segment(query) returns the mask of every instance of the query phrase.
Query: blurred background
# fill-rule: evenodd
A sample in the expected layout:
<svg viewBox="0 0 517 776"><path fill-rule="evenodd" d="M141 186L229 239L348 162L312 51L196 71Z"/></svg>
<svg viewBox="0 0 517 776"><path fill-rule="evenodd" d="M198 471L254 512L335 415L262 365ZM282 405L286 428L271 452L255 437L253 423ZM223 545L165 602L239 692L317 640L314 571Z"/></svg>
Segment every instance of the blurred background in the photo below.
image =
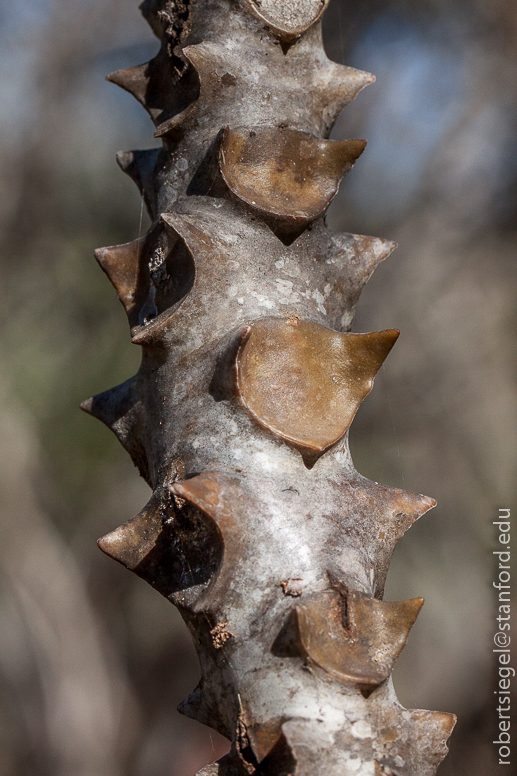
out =
<svg viewBox="0 0 517 776"><path fill-rule="evenodd" d="M148 223L135 186L116 168L115 151L153 146L151 122L133 98L103 80L107 72L147 60L158 47L132 0L0 0L0 82L2 151L0 162L1 319L0 484L0 776L190 776L227 750L223 738L176 713L176 706L196 685L199 670L190 638L175 609L147 585L99 552L94 541L140 510L150 493L121 447L106 427L78 411L79 401L129 378L138 368L139 348L130 345L124 311L92 256L93 248L133 240ZM411 529L396 550L389 578L387 600L424 596L427 602L395 671L395 685L404 706L457 712L460 720L439 776L491 776L500 772L491 742L495 731L494 661L491 650L496 618L493 557L497 508L512 506L516 455L515 290L517 235L517 3L508 0L332 0L323 25L330 58L377 74L377 81L341 114L333 138L367 137L368 149L342 186L328 216L332 228L387 237L400 243L397 252L375 272L359 303L354 331L399 327L403 333L352 427L351 446L357 469L372 479L435 497L440 505Z"/></svg>

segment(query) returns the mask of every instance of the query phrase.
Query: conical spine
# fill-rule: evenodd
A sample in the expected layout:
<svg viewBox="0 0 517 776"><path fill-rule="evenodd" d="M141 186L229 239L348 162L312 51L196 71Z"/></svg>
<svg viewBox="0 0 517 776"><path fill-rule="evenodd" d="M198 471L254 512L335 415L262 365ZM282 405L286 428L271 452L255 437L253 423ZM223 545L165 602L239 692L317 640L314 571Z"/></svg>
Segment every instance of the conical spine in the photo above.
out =
<svg viewBox="0 0 517 776"><path fill-rule="evenodd" d="M350 776L360 766L363 775L432 776L446 752L446 742L455 720L451 715L402 709L396 698L389 676L424 600L418 598L400 602L382 601L387 571L395 545L412 523L436 504L432 499L370 482L355 471L348 448L347 431L398 335L396 329L357 335L349 332L358 295L375 268L397 246L379 238L329 232L323 216L339 185L367 145L363 140L332 141L327 138L338 113L374 76L330 62L322 50L320 20L325 0L145 0L140 9L162 43L159 53L149 63L112 74L109 79L133 94L148 111L163 142L161 151L119 153L119 165L138 185L153 221L142 240L97 251L96 258L114 286L128 316L133 342L142 346L142 366L134 380L84 403L83 408L113 428L153 489L150 501L137 516L99 541L102 550L144 579L178 606L197 644L202 672L200 684L179 710L226 735L232 743L230 755L201 772L207 776L256 773L265 776Z"/></svg>

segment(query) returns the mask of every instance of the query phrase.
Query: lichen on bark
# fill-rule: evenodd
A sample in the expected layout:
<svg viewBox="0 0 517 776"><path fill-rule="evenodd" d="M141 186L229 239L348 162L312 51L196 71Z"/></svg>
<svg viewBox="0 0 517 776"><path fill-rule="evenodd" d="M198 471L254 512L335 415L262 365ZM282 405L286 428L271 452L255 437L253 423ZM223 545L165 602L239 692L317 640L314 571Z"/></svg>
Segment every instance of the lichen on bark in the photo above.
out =
<svg viewBox="0 0 517 776"><path fill-rule="evenodd" d="M83 408L106 423L120 439L154 493L140 514L99 541L101 549L143 578L178 607L192 634L201 664L202 680L179 710L219 731L231 741L230 755L199 772L205 776L257 773L272 776L432 776L447 750L446 742L454 724L453 715L402 708L394 692L390 673L423 603L420 598L395 603L382 600L388 566L395 545L414 521L435 505L432 499L370 482L355 471L348 448L348 428L399 333L395 330L357 335L349 331L360 292L375 268L396 246L385 239L329 232L323 216L342 178L364 150L364 140L331 141L327 139L337 115L374 76L329 61L322 48L320 21L326 0L145 0L140 9L162 43L152 62L112 74L109 79L131 92L147 109L162 140L162 149L119 153L119 165L138 184L153 223L146 236L130 244L99 249L95 255L114 286L127 313L133 342L142 347L142 364L135 378L84 403Z"/></svg>

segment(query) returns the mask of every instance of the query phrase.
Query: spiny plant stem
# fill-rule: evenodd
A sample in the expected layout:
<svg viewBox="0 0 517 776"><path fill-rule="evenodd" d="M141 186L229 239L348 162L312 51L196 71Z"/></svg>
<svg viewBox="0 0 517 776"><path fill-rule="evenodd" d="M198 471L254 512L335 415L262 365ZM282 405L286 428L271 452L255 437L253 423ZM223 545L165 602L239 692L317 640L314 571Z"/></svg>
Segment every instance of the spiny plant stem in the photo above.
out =
<svg viewBox="0 0 517 776"><path fill-rule="evenodd" d="M252 774L278 776L432 776L447 750L446 741L454 724L453 715L404 709L397 701L390 675L423 602L420 598L390 604L381 600L393 547L414 521L435 505L432 499L370 482L355 471L348 448L348 427L399 333L393 330L364 334L348 333L360 291L376 267L396 246L385 239L329 232L323 217L341 179L364 151L364 140L328 141L335 118L374 76L330 62L322 50L320 19L326 0L146 0L140 8L162 44L151 62L111 74L108 79L132 93L151 114L162 149L119 153L119 165L138 185L153 223L145 236L131 243L95 252L127 312L133 342L142 347L142 364L135 378L84 403L83 408L106 423L117 436L154 492L142 512L99 542L101 549L143 578L178 607L192 633L202 668L201 682L179 710L219 731L231 741L230 755L199 772L204 776Z"/></svg>

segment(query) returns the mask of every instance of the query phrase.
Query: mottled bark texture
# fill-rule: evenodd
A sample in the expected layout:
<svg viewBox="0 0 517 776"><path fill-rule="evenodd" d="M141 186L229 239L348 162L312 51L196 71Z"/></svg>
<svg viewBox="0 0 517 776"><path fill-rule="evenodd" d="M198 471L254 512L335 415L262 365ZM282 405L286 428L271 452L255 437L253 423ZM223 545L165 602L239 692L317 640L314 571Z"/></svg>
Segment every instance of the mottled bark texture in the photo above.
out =
<svg viewBox="0 0 517 776"><path fill-rule="evenodd" d="M232 742L230 755L199 772L205 776L258 773L273 776L431 776L444 756L455 717L443 713L404 709L397 700L389 675L424 601L383 602L383 588L393 549L406 530L435 503L432 499L370 482L355 471L348 448L346 431L399 333L393 330L366 334L348 333L361 288L395 244L382 239L329 232L323 216L342 178L364 150L364 140L332 141L326 139L338 114L374 76L330 62L323 51L319 21L326 0L145 0L141 10L161 42L160 52L149 63L111 74L108 79L130 91L147 109L163 142L162 149L120 153L119 164L140 187L153 223L142 240L97 251L97 259L114 286L127 313L133 342L142 346L142 365L135 378L84 403L83 408L106 423L117 435L154 492L142 513L99 541L101 549L143 578L178 607L192 633L203 673L200 683L179 710L219 731Z"/></svg>

